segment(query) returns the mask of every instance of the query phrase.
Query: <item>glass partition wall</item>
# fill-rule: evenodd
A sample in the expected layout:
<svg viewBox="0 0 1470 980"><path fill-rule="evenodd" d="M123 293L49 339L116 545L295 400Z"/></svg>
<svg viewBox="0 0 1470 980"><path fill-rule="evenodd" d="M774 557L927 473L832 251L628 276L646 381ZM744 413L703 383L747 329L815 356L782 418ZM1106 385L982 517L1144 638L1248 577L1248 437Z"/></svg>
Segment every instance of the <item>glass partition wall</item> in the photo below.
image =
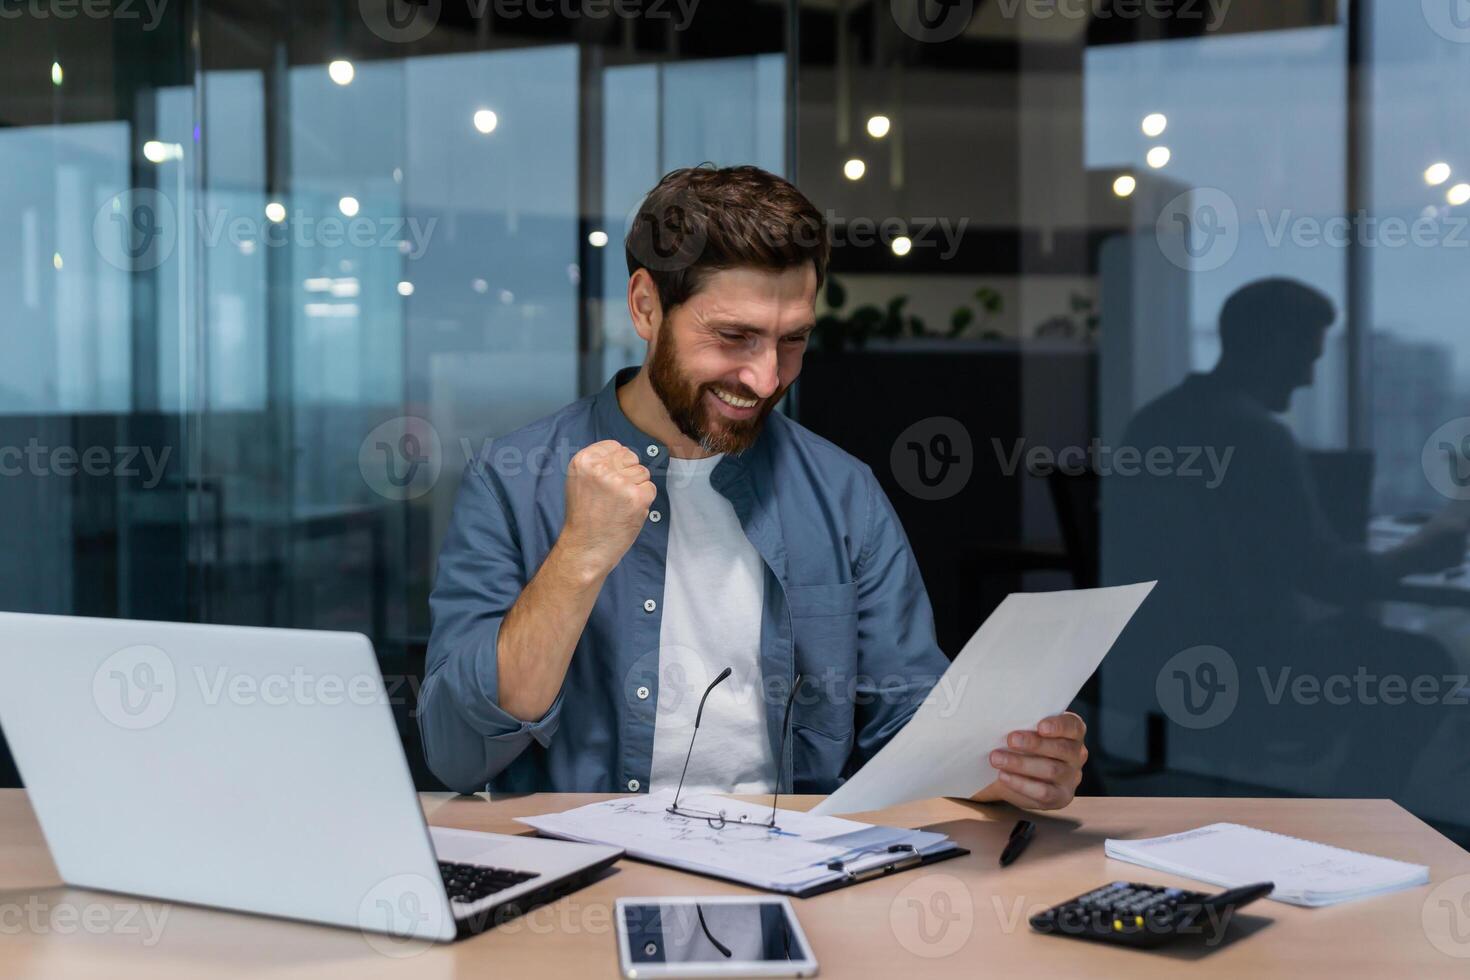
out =
<svg viewBox="0 0 1470 980"><path fill-rule="evenodd" d="M788 173L788 13L782 5L726 3L693 11L663 2L583 11L579 6L204 0L194 3L101 6L61 18L45 3L7 12L0 24L0 189L4 373L0 375L4 609L362 631L375 639L414 765L418 758L410 712L421 665L435 555L466 460L495 438L599 388L616 368L642 360L622 302L626 273L621 242L630 210L664 171L688 164L753 162Z"/></svg>
<svg viewBox="0 0 1470 980"><path fill-rule="evenodd" d="M625 313L622 235L638 197L673 166L751 162L793 177L832 223L832 274L790 414L872 466L903 521L928 585L941 647L952 656L1006 592L1158 579L1161 586L1076 704L1092 725L1090 793L1386 795L1467 841L1465 676L1470 673L1470 586L1443 548L1386 572L1365 554L1394 548L1470 497L1470 384L1464 292L1470 288L1470 138L1463 123L1470 31L1458 0L1236 0L1232 3L778 0L594 3L225 0L80 6L0 3L0 609L364 631L377 643L411 757L418 759L411 712L437 549L465 461L497 437L590 392L643 352Z"/></svg>

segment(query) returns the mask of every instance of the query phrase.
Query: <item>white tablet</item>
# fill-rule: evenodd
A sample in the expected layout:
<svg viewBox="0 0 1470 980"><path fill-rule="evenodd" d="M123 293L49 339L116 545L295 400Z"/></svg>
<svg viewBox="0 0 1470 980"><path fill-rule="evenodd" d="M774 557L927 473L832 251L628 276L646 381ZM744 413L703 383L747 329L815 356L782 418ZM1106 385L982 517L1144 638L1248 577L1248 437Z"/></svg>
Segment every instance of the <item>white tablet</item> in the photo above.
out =
<svg viewBox="0 0 1470 980"><path fill-rule="evenodd" d="M782 897L721 896L704 898L682 897L619 898L615 904L621 973L629 980L671 977L812 977L819 968L788 899Z"/></svg>

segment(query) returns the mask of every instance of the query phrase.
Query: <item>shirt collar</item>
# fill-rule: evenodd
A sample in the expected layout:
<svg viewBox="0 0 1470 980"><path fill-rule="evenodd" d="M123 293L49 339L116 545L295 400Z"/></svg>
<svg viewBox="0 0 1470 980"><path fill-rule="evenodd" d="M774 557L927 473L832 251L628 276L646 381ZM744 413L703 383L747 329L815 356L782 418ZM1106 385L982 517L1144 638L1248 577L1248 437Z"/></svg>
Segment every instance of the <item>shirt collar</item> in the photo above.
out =
<svg viewBox="0 0 1470 980"><path fill-rule="evenodd" d="M632 379L639 369L635 367L627 367L618 371L596 397L594 411L599 437L614 439L636 452L642 462L652 470L657 463L660 470L665 468L668 457L667 445L641 431L627 418L620 405L617 395L618 388Z"/></svg>

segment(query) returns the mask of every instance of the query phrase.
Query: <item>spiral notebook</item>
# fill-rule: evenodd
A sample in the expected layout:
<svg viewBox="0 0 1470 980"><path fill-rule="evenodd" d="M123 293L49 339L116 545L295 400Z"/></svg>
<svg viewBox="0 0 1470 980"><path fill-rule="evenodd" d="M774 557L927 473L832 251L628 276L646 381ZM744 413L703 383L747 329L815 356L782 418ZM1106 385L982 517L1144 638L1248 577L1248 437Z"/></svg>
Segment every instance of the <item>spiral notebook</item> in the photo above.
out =
<svg viewBox="0 0 1470 980"><path fill-rule="evenodd" d="M1375 856L1236 824L1219 823L1164 837L1135 840L1106 840L1106 856L1163 872L1191 878L1228 888L1269 880L1275 884L1271 899L1314 908L1379 895L1428 883L1428 867Z"/></svg>

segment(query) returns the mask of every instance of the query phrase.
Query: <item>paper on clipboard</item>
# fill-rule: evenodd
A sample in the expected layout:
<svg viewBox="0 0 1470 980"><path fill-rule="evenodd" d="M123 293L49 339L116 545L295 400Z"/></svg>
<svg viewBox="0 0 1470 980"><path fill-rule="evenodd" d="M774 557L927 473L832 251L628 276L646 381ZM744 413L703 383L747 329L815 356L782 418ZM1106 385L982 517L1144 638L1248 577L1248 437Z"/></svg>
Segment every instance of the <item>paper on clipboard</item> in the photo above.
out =
<svg viewBox="0 0 1470 980"><path fill-rule="evenodd" d="M1109 588L1010 595L979 628L951 664L936 689L904 727L859 771L809 812L816 814L854 813L937 796L969 797L993 782L997 774L987 759L1012 730L1033 728L1043 717L1064 711L1109 650L1156 583L1150 582Z"/></svg>

